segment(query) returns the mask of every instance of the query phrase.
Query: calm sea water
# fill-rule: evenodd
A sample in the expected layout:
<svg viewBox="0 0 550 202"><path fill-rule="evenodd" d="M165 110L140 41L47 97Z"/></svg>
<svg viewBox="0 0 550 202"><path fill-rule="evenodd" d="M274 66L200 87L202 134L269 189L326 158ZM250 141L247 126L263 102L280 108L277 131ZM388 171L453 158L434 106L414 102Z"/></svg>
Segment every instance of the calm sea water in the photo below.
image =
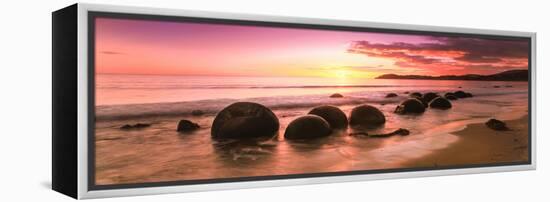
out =
<svg viewBox="0 0 550 202"><path fill-rule="evenodd" d="M399 168L401 163L406 162L446 147L459 139L451 132L463 129L467 124L483 122L492 117L507 120L518 118L526 114L528 99L526 82L441 81L355 79L248 77L184 77L120 75L97 75L96 138L96 179L98 184L130 183L272 175L394 168ZM314 107L323 104L336 105L348 114L355 105L368 104L378 107L386 116L387 122L384 126L365 132L374 133L387 132L404 127L412 132L410 136L376 139L347 136L352 130L343 131L326 138L307 141L287 141L282 137L289 122L306 113ZM210 127L217 111L236 101L251 101L260 103L271 108L281 121L279 135L272 140L256 142L224 141L220 142L210 138ZM453 102L453 108L449 110L429 110L421 115L397 115L392 112L398 104L407 97L406 91L433 92L443 93L458 90L474 93L474 98L462 99ZM188 119L199 124L201 129L191 134L180 134L175 131L179 119ZM124 131L118 130L121 125L139 122L152 123L151 127L142 130ZM198 117L189 115L190 110L202 109L206 114ZM331 93L342 93L344 98L328 98ZM386 94L391 92L399 94L394 98L385 98Z"/></svg>

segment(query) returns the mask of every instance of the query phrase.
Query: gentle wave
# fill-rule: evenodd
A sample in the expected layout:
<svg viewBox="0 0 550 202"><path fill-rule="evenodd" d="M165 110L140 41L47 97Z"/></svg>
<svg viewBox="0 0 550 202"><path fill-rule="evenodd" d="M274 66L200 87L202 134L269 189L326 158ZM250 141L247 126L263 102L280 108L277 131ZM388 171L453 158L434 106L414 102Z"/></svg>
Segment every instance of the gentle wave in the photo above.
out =
<svg viewBox="0 0 550 202"><path fill-rule="evenodd" d="M286 96L272 97L264 97L244 99L218 99L176 102L153 103L139 104L112 105L96 106L96 118L99 120L113 120L150 117L159 116L181 116L190 115L193 110L201 110L207 115L213 115L225 107L235 102L254 102L259 103L274 110L312 107L322 105L334 105L339 106L344 105L363 104L367 103L374 104L398 103L409 96L401 92L393 91L400 95L395 98L385 98L385 92L367 92L360 92L352 93L343 98L329 98L329 95ZM481 91L468 91L474 93L475 97L493 96L515 94L526 94L527 90L493 91Z"/></svg>

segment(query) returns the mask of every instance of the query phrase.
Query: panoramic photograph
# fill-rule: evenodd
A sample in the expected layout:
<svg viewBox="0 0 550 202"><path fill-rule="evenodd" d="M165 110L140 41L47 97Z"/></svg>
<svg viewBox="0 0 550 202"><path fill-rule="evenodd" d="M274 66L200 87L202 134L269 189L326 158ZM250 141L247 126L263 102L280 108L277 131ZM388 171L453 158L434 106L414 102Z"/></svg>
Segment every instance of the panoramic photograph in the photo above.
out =
<svg viewBox="0 0 550 202"><path fill-rule="evenodd" d="M181 21L166 21L97 17L94 22L95 128L93 135L95 185L118 185L197 180L236 179L247 177L282 176L301 174L334 174L351 171L412 170L438 169L530 163L529 112L529 72L530 42L528 38L521 38L434 33L331 30Z"/></svg>

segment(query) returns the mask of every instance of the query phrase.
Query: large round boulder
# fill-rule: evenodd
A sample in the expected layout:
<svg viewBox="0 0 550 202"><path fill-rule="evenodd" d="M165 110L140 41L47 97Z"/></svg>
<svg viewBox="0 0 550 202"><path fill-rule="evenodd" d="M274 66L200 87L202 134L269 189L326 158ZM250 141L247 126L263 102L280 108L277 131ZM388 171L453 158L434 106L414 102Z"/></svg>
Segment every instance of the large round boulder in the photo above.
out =
<svg viewBox="0 0 550 202"><path fill-rule="evenodd" d="M429 103L430 108L441 109L445 110L448 109L452 108L452 105L450 101L446 99L441 97L438 97L434 99Z"/></svg>
<svg viewBox="0 0 550 202"><path fill-rule="evenodd" d="M440 96L436 93L430 92L428 93L427 93L422 96L422 100L426 103L429 103L434 99Z"/></svg>
<svg viewBox="0 0 550 202"><path fill-rule="evenodd" d="M304 139L322 137L331 135L331 129L329 124L326 120L319 116L315 115L305 115L294 120L289 124L285 131L284 135L285 139Z"/></svg>
<svg viewBox="0 0 550 202"><path fill-rule="evenodd" d="M321 117L327 121L332 129L343 129L347 128L348 124L348 120L345 113L337 107L328 105L324 105L324 106L315 107L315 108L311 110L308 114L316 115Z"/></svg>
<svg viewBox="0 0 550 202"><path fill-rule="evenodd" d="M375 107L368 105L364 104L366 105L361 105L356 107L352 109L349 122L351 126L356 127L373 127L378 126L384 124L386 120L384 115L380 110Z"/></svg>
<svg viewBox="0 0 550 202"><path fill-rule="evenodd" d="M399 105L396 108L394 112L398 114L416 114L423 113L425 110L425 105L420 100L415 98L411 98L404 101Z"/></svg>
<svg viewBox="0 0 550 202"><path fill-rule="evenodd" d="M274 136L279 129L279 121L275 114L271 110L264 106L256 103L248 102L238 102L230 105L225 108L218 113L215 118L211 130L211 136L214 138L250 138L268 136Z"/></svg>
<svg viewBox="0 0 550 202"><path fill-rule="evenodd" d="M414 92L409 95L409 96L413 98L418 98L418 99L422 98L422 93L416 92Z"/></svg>

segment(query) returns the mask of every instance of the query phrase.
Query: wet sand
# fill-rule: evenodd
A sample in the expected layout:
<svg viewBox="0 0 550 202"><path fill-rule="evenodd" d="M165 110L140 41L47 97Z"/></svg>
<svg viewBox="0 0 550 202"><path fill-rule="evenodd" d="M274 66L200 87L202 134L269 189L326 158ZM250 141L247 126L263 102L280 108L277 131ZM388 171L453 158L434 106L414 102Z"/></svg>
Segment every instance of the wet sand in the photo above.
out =
<svg viewBox="0 0 550 202"><path fill-rule="evenodd" d="M519 162L527 162L529 149L528 136L528 115L518 119L509 121L505 121L510 130L506 131L496 131L486 127L484 123L473 124L467 125L466 129L453 133L461 139L445 148L436 151L423 157L417 159L411 160L403 165L405 167L427 167L471 165L482 164Z"/></svg>

